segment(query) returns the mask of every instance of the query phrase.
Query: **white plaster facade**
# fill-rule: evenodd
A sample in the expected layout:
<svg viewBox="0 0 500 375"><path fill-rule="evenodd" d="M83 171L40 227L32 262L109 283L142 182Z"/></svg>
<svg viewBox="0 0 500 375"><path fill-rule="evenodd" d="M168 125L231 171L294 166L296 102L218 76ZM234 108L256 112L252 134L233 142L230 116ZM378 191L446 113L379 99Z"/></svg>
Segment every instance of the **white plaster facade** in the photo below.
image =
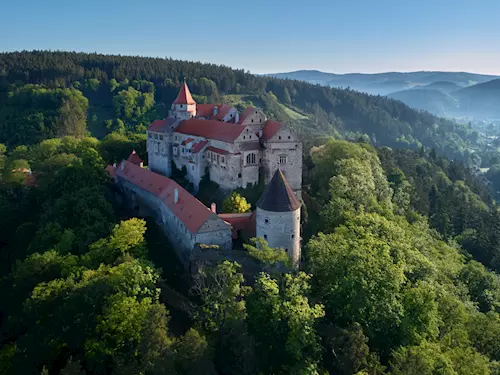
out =
<svg viewBox="0 0 500 375"><path fill-rule="evenodd" d="M265 239L268 243L270 247L277 248L283 248L287 253L291 259L294 265L298 265L301 257L300 236L300 207L294 211L284 212L275 212L267 211L257 207L256 214L256 235Z"/></svg>

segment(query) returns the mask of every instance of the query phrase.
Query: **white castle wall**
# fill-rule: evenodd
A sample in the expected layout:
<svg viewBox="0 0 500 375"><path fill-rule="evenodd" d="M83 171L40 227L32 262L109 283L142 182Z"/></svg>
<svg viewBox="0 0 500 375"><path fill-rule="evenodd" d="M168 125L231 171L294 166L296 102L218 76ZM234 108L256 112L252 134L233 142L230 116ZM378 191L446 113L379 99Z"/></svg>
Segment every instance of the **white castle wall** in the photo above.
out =
<svg viewBox="0 0 500 375"><path fill-rule="evenodd" d="M277 248L283 248L289 256L293 264L297 266L300 262L301 253L300 242L300 208L291 212L271 212L257 208L256 213L256 236L264 238L268 243L270 247Z"/></svg>
<svg viewBox="0 0 500 375"><path fill-rule="evenodd" d="M302 144L294 133L286 129L282 129L264 145L263 157L265 181L266 185L270 181L277 169L282 169L288 182L294 191L298 199L301 200L302 170ZM280 164L280 156L286 156L286 164Z"/></svg>

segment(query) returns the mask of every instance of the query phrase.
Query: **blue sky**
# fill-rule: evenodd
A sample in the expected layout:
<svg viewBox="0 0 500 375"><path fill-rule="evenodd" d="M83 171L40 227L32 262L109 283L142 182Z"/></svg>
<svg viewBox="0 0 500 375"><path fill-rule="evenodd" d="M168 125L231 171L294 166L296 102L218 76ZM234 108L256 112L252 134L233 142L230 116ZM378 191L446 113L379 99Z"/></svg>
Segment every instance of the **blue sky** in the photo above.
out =
<svg viewBox="0 0 500 375"><path fill-rule="evenodd" d="M330 0L300 1L290 0L214 1L190 0L179 1L163 0L99 0L74 1L62 0L2 0L0 6L2 15L0 25L0 51L28 50L35 49L67 50L166 57L215 63L248 70L255 73L278 72L302 69L315 69L336 73L429 70L469 71L483 73L500 74L500 0Z"/></svg>

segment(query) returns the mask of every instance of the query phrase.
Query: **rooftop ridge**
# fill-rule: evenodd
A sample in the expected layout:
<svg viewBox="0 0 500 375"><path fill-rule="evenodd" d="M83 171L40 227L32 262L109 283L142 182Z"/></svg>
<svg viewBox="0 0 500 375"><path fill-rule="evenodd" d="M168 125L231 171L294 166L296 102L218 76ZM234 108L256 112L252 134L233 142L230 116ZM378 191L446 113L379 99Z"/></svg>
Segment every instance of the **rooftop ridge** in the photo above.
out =
<svg viewBox="0 0 500 375"><path fill-rule="evenodd" d="M274 212L288 212L297 210L301 205L285 177L282 171L278 169L273 176L257 203L257 207L264 210Z"/></svg>

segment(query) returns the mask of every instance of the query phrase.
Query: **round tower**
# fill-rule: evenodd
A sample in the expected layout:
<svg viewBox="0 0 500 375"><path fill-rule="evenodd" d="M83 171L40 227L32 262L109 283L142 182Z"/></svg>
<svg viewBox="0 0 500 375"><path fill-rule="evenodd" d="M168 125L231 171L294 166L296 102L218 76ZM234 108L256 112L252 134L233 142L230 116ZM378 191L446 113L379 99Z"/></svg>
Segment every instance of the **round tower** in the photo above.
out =
<svg viewBox="0 0 500 375"><path fill-rule="evenodd" d="M261 197L257 203L256 216L256 236L265 239L271 248L283 248L289 256L294 266L298 267L301 258L300 235L300 211L301 205L287 181L282 171L278 169L269 183Z"/></svg>
<svg viewBox="0 0 500 375"><path fill-rule="evenodd" d="M178 94L171 107L171 115L182 120L186 120L192 117L196 117L196 103L193 98L188 87L186 82L184 81Z"/></svg>

